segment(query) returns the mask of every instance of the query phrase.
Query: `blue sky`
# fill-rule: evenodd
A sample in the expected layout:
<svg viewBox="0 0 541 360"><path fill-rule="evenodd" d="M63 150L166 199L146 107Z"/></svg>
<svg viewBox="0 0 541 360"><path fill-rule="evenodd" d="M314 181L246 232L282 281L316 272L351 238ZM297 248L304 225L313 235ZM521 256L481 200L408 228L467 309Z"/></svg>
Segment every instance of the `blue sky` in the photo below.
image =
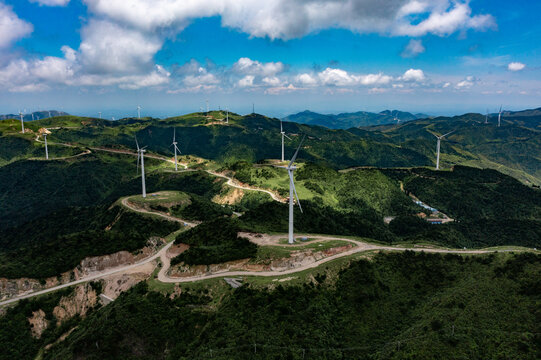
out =
<svg viewBox="0 0 541 360"><path fill-rule="evenodd" d="M136 104L141 104L145 115L164 116L196 111L209 99L211 108L226 107L238 113L249 113L253 102L258 112L273 116L281 116L306 109L327 113L350 111L396 109L434 114L495 111L502 103L506 109L541 107L541 25L537 18L541 11L541 1L457 0L269 0L261 2L247 0L49 0L0 0L0 113L56 108L75 114L94 115L101 110L106 117L134 116Z"/></svg>

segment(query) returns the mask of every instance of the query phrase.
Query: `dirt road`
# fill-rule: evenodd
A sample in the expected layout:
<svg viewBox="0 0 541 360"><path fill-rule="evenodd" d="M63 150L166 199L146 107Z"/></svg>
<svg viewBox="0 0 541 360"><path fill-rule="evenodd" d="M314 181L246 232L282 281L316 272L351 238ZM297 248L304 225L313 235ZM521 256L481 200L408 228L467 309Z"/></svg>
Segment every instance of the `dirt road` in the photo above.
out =
<svg viewBox="0 0 541 360"><path fill-rule="evenodd" d="M331 236L308 236L312 239L309 244L328 241L337 240L349 242L356 246L349 250L296 268L279 271L262 271L258 272L252 271L226 271L189 277L177 278L172 278L167 276L167 270L165 262L158 276L158 280L165 283L181 283L192 282L221 277L248 276L257 276L268 277L279 276L297 273L305 270L315 268L330 261L357 253L369 251L411 251L433 253L468 254L483 254L495 252L492 250L456 250L432 248L408 248L378 245L351 239ZM241 235L248 238L253 242L259 245L268 246L287 246L298 247L307 245L307 243L302 243L290 245L279 244L279 240L287 237L287 234L279 235L268 235L264 234L256 236L253 234L241 233ZM522 251L515 249L503 250L503 252ZM166 265L169 266L169 261Z"/></svg>

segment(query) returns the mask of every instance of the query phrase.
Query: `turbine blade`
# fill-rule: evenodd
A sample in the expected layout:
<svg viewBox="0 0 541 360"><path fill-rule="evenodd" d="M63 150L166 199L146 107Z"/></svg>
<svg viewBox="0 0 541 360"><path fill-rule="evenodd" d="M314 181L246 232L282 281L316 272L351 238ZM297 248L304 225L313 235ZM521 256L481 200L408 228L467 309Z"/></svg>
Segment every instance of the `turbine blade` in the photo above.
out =
<svg viewBox="0 0 541 360"><path fill-rule="evenodd" d="M457 130L453 130L453 131L447 133L441 136L442 138L455 132Z"/></svg>
<svg viewBox="0 0 541 360"><path fill-rule="evenodd" d="M135 140L138 151L139 149L139 147L138 142L136 137L135 136Z"/></svg>
<svg viewBox="0 0 541 360"><path fill-rule="evenodd" d="M297 149L288 166L289 167L291 167L296 159L301 147L303 142L305 138L304 136L301 140Z"/></svg>
<svg viewBox="0 0 541 360"><path fill-rule="evenodd" d="M282 120L280 120L280 129L282 133L283 131Z"/></svg>
<svg viewBox="0 0 541 360"><path fill-rule="evenodd" d="M174 135L173 142L175 142L176 136L176 128L174 128Z"/></svg>
<svg viewBox="0 0 541 360"><path fill-rule="evenodd" d="M296 200L297 200L297 203L302 214L302 212L303 212L301 204L297 193L296 188L294 184L292 172L288 171L289 176L291 180L291 184L292 184Z"/></svg>
<svg viewBox="0 0 541 360"><path fill-rule="evenodd" d="M290 137L285 134L284 135L287 139L292 140Z"/></svg>
<svg viewBox="0 0 541 360"><path fill-rule="evenodd" d="M140 158L140 153L138 150L137 165L137 175L139 174L139 170Z"/></svg>
<svg viewBox="0 0 541 360"><path fill-rule="evenodd" d="M178 153L181 153L180 149L175 145L176 150L177 148Z"/></svg>

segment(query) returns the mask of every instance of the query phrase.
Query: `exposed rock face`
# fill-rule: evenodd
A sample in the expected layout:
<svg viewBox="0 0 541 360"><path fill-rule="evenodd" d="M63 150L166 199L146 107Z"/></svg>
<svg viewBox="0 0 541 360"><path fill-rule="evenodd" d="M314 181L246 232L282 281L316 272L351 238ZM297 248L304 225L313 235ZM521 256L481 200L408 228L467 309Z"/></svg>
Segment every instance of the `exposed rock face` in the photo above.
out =
<svg viewBox="0 0 541 360"><path fill-rule="evenodd" d="M237 260L219 264L190 266L182 265L172 267L169 273L169 277L187 277L232 271L281 271L298 268L315 262L328 257L347 251L353 247L351 244L320 251L306 250L291 251L290 257L272 260L264 264L258 264L250 262L250 259Z"/></svg>
<svg viewBox="0 0 541 360"><path fill-rule="evenodd" d="M89 309L93 308L98 302L98 295L94 289L88 284L82 284L84 285L79 285L75 288L74 293L67 297L62 297L58 305L53 310L53 314L57 320L58 325L62 322L71 318L76 315L85 316Z"/></svg>
<svg viewBox="0 0 541 360"><path fill-rule="evenodd" d="M38 339L41 338L42 333L46 330L48 326L48 322L45 317L46 317L46 315L44 311L40 309L39 310L32 313L32 317L28 318L31 328L31 333L33 337Z"/></svg>
<svg viewBox="0 0 541 360"><path fill-rule="evenodd" d="M238 188L228 188L227 192L223 194L219 194L215 196L212 200L217 203L219 204L223 204L234 205L240 203L245 194L244 191Z"/></svg>
<svg viewBox="0 0 541 360"><path fill-rule="evenodd" d="M74 280L78 280L91 274L120 266L133 264L151 255L155 251L157 247L162 245L165 240L158 238L151 238L148 242L148 246L140 250L134 254L126 251L122 251L104 256L90 257L83 259L80 264L74 269L55 277L47 278L44 283L37 280L28 278L12 279L0 278L0 300L7 300L13 297L55 286L67 283Z"/></svg>

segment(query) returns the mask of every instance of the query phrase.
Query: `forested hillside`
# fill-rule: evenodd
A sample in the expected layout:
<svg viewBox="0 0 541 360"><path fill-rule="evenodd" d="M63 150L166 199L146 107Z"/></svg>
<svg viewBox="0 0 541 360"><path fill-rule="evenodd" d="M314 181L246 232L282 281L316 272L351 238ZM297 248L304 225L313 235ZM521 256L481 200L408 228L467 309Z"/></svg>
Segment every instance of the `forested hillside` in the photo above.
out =
<svg viewBox="0 0 541 360"><path fill-rule="evenodd" d="M112 359L120 357L128 359L304 359L390 359L442 359L453 353L453 358L488 358L537 359L541 353L539 338L540 324L536 316L536 304L540 301L539 294L541 257L534 255L495 255L464 257L453 255L432 255L407 253L378 254L371 260L354 261L333 280L320 273L308 285L265 288L246 286L235 291L227 290L217 304L203 291L186 289L182 296L171 299L140 284L106 307L93 312L86 319L70 325L76 327L65 340L56 344L42 355L44 359ZM55 338L48 335L40 340L29 337L30 329L25 317L44 303L23 302L0 319L0 342L5 350L0 355L1 359L33 359L38 349ZM25 346L19 346L21 339L26 339Z"/></svg>

